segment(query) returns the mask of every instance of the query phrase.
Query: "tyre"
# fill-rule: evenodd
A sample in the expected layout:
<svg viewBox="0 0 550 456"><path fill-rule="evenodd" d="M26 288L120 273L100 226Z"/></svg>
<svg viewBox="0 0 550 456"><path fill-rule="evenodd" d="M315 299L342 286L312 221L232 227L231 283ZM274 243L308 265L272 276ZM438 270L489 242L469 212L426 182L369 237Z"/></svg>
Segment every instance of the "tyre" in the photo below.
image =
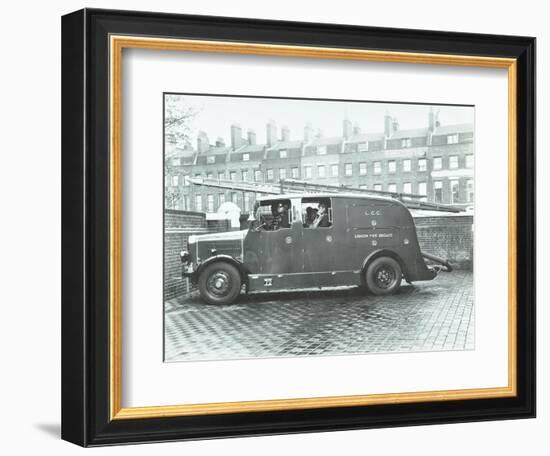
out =
<svg viewBox="0 0 550 456"><path fill-rule="evenodd" d="M200 295L208 304L219 305L231 304L239 296L241 289L241 279L240 274L236 267L230 264L223 262L217 262L207 266L199 277L198 284Z"/></svg>
<svg viewBox="0 0 550 456"><path fill-rule="evenodd" d="M402 279L402 271L398 262L390 257L379 257L372 261L367 268L366 273L366 285L371 292L376 295L387 295L396 293L400 286Z"/></svg>

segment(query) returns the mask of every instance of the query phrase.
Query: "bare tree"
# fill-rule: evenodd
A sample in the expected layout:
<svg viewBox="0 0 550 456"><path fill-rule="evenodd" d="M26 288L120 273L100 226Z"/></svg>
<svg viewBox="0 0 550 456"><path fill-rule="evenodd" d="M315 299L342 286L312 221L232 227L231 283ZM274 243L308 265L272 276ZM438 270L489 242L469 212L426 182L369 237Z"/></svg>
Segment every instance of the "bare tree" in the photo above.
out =
<svg viewBox="0 0 550 456"><path fill-rule="evenodd" d="M165 136L165 142L175 144L180 147L185 147L190 145L191 124L197 113L196 108L185 104L184 96L179 95L165 95L165 114L164 118Z"/></svg>
<svg viewBox="0 0 550 456"><path fill-rule="evenodd" d="M198 112L195 107L186 104L183 96L169 94L165 95L164 114L164 121L165 145L171 144L177 147L184 148L189 147L191 143L190 138L193 120ZM165 208L170 209L176 208L178 203L182 197L179 186L174 187L170 185L172 181L172 176L176 175L181 176L181 168L174 165L172 159L175 154L167 152L164 158L164 171L168 181L165 185Z"/></svg>

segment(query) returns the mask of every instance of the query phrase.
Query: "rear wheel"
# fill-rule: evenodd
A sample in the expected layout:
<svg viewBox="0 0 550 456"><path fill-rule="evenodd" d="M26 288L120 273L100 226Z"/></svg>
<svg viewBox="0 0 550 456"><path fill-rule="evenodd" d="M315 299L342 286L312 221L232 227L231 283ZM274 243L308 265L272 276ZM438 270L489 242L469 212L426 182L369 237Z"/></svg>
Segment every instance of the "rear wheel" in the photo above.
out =
<svg viewBox="0 0 550 456"><path fill-rule="evenodd" d="M366 272L366 283L369 290L376 295L387 295L395 293L399 289L402 279L402 271L398 262L390 257L379 257L372 261L369 265Z"/></svg>
<svg viewBox="0 0 550 456"><path fill-rule="evenodd" d="M241 278L238 269L230 264L223 262L219 262L208 265L199 277L198 284L201 296L207 303L217 305L223 305L230 304L237 298L240 293L241 287Z"/></svg>

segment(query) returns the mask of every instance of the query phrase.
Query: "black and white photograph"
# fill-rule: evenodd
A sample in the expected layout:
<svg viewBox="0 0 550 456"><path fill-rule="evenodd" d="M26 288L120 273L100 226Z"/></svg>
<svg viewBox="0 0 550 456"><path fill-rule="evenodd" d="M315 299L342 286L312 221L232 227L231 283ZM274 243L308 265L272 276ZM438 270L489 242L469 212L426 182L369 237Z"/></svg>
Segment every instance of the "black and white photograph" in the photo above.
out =
<svg viewBox="0 0 550 456"><path fill-rule="evenodd" d="M475 301L473 291L475 106L380 101L279 98L165 92L163 96L164 155L164 362L202 361L262 358L475 350Z"/></svg>

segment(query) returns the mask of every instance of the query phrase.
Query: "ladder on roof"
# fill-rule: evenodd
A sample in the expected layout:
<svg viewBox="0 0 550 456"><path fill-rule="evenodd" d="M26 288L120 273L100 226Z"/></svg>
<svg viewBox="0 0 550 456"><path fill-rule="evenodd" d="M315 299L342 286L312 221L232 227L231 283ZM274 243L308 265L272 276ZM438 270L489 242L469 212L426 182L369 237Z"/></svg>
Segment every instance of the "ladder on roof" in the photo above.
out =
<svg viewBox="0 0 550 456"><path fill-rule="evenodd" d="M188 176L187 181L194 185L212 187L243 192L249 192L265 194L272 194L274 195L281 194L280 188L278 186L269 184L246 181L235 181L223 179L205 178L189 178Z"/></svg>
<svg viewBox="0 0 550 456"><path fill-rule="evenodd" d="M249 192L267 195L272 195L298 193L345 193L389 197L398 200L410 209L423 210L427 210L456 213L465 211L465 209L460 207L436 203L425 202L421 200L426 196L414 194L382 191L348 187L344 185L324 184L315 183L293 179L281 179L278 184L261 183L248 181L234 181L225 179L203 178L196 178L186 178L193 185L204 186L242 192Z"/></svg>

